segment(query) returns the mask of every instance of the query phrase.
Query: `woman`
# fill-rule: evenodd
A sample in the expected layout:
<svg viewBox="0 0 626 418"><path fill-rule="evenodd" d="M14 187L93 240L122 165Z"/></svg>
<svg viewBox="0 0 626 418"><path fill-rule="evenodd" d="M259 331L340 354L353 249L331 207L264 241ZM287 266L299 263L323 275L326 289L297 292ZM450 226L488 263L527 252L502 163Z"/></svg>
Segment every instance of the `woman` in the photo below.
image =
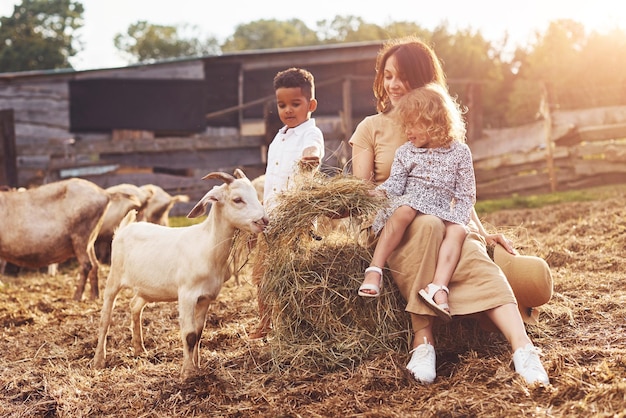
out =
<svg viewBox="0 0 626 418"><path fill-rule="evenodd" d="M377 101L377 114L365 118L358 126L349 142L352 147L352 168L354 176L381 184L389 176L395 150L407 140L400 126L394 122L387 113L407 92L434 82L446 87L445 77L438 58L430 47L414 36L387 41L378 54L373 90ZM472 208L469 234L464 242L460 259L450 282L449 306L451 315L466 315L484 313L504 335L512 346L515 369L529 384L549 384L548 376L539 359L539 351L529 339L512 290L502 271L488 256L485 245L500 244L510 255L516 252L502 234L488 234ZM406 368L422 383L432 383L436 377L436 361L432 328L435 316L432 311L418 296L419 290L425 288L433 279L438 251L445 232L445 224L436 216L420 214L409 226L397 248L388 259L388 265L396 284L407 303L406 310L410 313L413 332L412 357ZM364 282L379 285L377 275L369 275Z"/></svg>

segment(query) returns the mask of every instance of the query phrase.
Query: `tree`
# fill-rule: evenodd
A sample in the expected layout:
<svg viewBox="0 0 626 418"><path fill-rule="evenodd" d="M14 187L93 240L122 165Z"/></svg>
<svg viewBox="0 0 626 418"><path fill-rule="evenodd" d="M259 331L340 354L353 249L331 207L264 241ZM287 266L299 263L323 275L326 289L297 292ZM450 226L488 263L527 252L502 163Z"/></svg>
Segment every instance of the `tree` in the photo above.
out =
<svg viewBox="0 0 626 418"><path fill-rule="evenodd" d="M432 32L424 28L413 22L401 21L392 22L384 26L383 30L385 34L385 38L389 39L394 38L408 36L416 36L423 39L427 39L431 37Z"/></svg>
<svg viewBox="0 0 626 418"><path fill-rule="evenodd" d="M585 45L581 50L581 61L577 70L579 84L584 83L586 88L575 87L570 89L571 92L579 92L575 101L577 104L583 103L587 106L603 106L622 105L626 104L626 74L624 70L626 66L626 30L615 28L604 34L593 32L589 35Z"/></svg>
<svg viewBox="0 0 626 418"><path fill-rule="evenodd" d="M447 23L440 24L431 32L405 23L399 26L393 26L400 36L406 35L405 30L423 39L427 44L431 45L440 59L452 94L458 97L460 102L465 105L469 104L468 88L471 84L477 89L473 92L480 95L482 101L483 121L488 126L500 125L504 110L499 105L506 97L506 93L502 89L502 81L510 70L509 65L502 60L500 50L496 48L492 42L486 40L479 31L469 28L452 32L448 28Z"/></svg>
<svg viewBox="0 0 626 418"><path fill-rule="evenodd" d="M116 48L129 56L132 61L147 63L170 58L178 58L209 55L216 55L220 53L220 49L217 39L210 36L203 41L197 40L202 37L197 35L198 27L185 25L177 26L167 26L151 24L145 21L139 21L129 26L126 34L117 33L114 38L114 44ZM183 36L186 31L189 36Z"/></svg>
<svg viewBox="0 0 626 418"><path fill-rule="evenodd" d="M336 16L332 21L322 20L317 22L317 31L324 43L340 43L366 41L381 40L388 38L387 34L385 33L384 29L375 24L366 23L362 18L353 16Z"/></svg>
<svg viewBox="0 0 626 418"><path fill-rule="evenodd" d="M15 6L11 17L0 17L0 72L26 71L30 70L72 68L69 62L69 58L77 54L82 46L78 39L74 37L74 32L83 26L82 16L84 11L82 3L72 0L22 0L21 4Z"/></svg>
<svg viewBox="0 0 626 418"><path fill-rule="evenodd" d="M565 19L550 22L549 26L545 34L536 34L536 45L529 46L529 50L525 54L517 53L524 58L519 61L519 72L508 100L507 111L507 120L509 124L514 125L531 122L537 118L539 108L542 98L543 86L547 86L550 97L549 101L553 106L559 102L567 108L577 107L580 103L564 99L575 89L580 89L582 80L580 76L580 69L589 65L584 63L582 52L586 48L587 39L583 25L571 20ZM589 83L591 79L584 82Z"/></svg>
<svg viewBox="0 0 626 418"><path fill-rule="evenodd" d="M307 27L305 23L298 19L292 19L288 21L279 21L274 19L268 20L263 19L244 24L238 25L234 33L222 46L222 51L234 51L293 47L314 45L321 44L315 32Z"/></svg>

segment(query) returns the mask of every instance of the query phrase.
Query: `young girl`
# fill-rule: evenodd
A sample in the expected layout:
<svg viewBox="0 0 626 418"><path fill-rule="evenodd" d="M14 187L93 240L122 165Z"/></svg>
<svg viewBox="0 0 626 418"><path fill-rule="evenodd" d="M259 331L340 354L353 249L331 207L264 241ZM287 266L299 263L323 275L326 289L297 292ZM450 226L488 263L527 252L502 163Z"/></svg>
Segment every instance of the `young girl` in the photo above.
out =
<svg viewBox="0 0 626 418"><path fill-rule="evenodd" d="M390 254L396 249L408 226L419 213L435 215L441 219L445 226L445 235L440 248L433 281L426 288L419 291L419 295L434 311L438 316L448 321L451 317L447 301L448 285L461 254L461 248L468 232L467 227L476 197L476 187L471 152L465 142L466 130L460 107L440 84L433 83L413 90L400 99L392 112L392 117L403 126L408 142L397 149L389 178L375 189L375 193L383 194L390 198L390 206L379 213L373 225L374 232L381 231L371 264L366 270L365 279L358 292L361 297L378 297L382 286L382 270Z"/></svg>

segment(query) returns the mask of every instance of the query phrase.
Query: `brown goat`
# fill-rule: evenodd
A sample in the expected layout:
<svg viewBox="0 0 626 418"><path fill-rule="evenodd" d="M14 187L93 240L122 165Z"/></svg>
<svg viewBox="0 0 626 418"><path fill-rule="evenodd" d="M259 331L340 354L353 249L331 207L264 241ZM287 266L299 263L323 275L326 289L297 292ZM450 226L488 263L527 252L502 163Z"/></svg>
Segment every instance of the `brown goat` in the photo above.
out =
<svg viewBox="0 0 626 418"><path fill-rule="evenodd" d="M106 191L93 183L83 179L73 178L44 185L23 191L12 191L0 192L0 258L19 266L31 268L40 268L76 257L80 266L79 279L74 295L75 300L81 300L88 277L90 283L91 299L97 299L99 295L98 286L98 273L99 265L94 248L94 243L101 227L110 199Z"/></svg>
<svg viewBox="0 0 626 418"><path fill-rule="evenodd" d="M106 192L110 195L111 201L106 213L101 229L95 243L96 254L100 262L106 264L110 263L111 242L115 231L122 220L130 210L134 209L138 211L143 210L147 203L151 194L134 184L123 183L106 188Z"/></svg>

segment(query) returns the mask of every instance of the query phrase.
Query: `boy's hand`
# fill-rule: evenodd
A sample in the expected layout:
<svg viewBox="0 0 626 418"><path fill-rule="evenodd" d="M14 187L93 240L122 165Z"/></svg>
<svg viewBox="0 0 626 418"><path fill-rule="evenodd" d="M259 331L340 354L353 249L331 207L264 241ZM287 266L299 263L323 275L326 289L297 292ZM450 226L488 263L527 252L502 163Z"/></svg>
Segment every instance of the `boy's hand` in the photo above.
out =
<svg viewBox="0 0 626 418"><path fill-rule="evenodd" d="M313 168L317 167L319 165L320 161L319 157L315 156L311 156L309 157L302 157L300 161L302 165L309 166Z"/></svg>
<svg viewBox="0 0 626 418"><path fill-rule="evenodd" d="M302 156L299 163L301 167L308 170L312 170L318 167L320 163L319 155L317 155L317 148L313 146L303 149Z"/></svg>

